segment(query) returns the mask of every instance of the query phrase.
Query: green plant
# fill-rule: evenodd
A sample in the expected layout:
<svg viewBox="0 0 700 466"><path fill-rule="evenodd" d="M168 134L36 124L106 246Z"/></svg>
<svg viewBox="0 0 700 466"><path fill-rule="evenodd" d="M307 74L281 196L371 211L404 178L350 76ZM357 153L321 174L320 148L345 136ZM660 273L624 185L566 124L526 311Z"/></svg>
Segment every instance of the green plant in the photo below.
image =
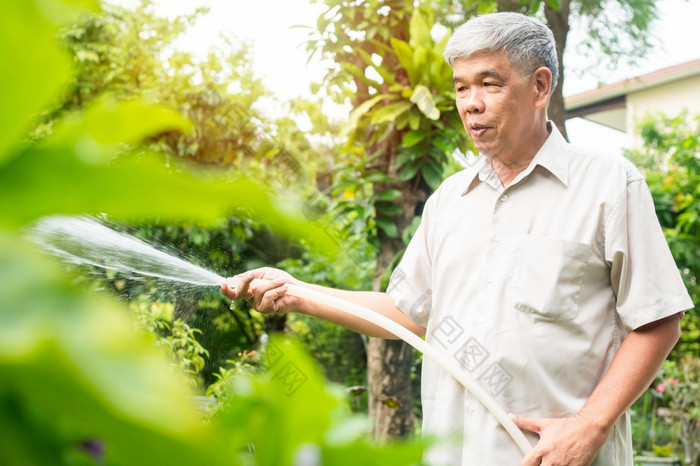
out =
<svg viewBox="0 0 700 466"><path fill-rule="evenodd" d="M4 60L0 73L0 203L4 207L0 225L0 464L83 465L283 465L298 464L298 455L319 453L324 464L419 464L423 447L420 442L381 446L365 442L365 423L348 417L343 398L327 387L307 355L292 342L275 342L283 367L293 367L301 378L290 378L290 372L275 372L273 364L266 373L236 377L229 387L234 401L209 421L204 423L183 370L176 370L149 332L137 330L127 308L121 302L78 286L68 272L24 241L21 229L42 215L102 212L120 220L156 216L171 219L193 218L206 224L231 213L267 219L279 232L306 238L322 250L331 243L320 227L280 206L265 185L249 180L190 172L180 166L168 169L154 150L139 150L142 141L165 130L187 132L191 126L178 112L135 100L99 99L87 107L60 117L52 129L35 140L27 135L40 119L39 113L54 104L71 72L70 60L54 40L61 25L73 24L86 6L96 11L99 5L89 0L31 0L5 3L0 8L0 54ZM168 349L193 368L200 366L201 349L194 344L192 329L162 323L152 307L144 317L145 326L171 332ZM290 392L290 382L305 382Z"/></svg>
<svg viewBox="0 0 700 466"><path fill-rule="evenodd" d="M661 393L668 404L668 413L663 419L671 428L674 432L674 437L681 442L683 449L686 464L693 464L700 456L700 359L689 355L685 355L678 361L669 361L665 362L657 378L659 383L655 388L657 392Z"/></svg>
<svg viewBox="0 0 700 466"><path fill-rule="evenodd" d="M202 383L198 376L205 366L205 358L209 356L209 352L197 341L196 334L202 334L200 330L191 327L180 319L173 319L173 305L169 303L153 302L146 301L143 297L128 304L135 317L137 328L150 332L158 336L157 346L165 351L172 359L174 364L189 374L192 384L196 386Z"/></svg>
<svg viewBox="0 0 700 466"><path fill-rule="evenodd" d="M226 36L202 58L178 49L177 38L204 13L202 9L168 18L159 16L149 0L142 0L131 9L106 3L101 11L83 15L60 32L59 39L76 65L62 98L41 116L41 121L29 139L37 142L49 138L66 115L90 107L106 96L116 103L139 98L169 106L186 116L191 123L192 132L169 130L150 135L138 145L163 153L172 170L188 172L194 167L217 167L236 174L246 173L248 177L285 191L284 198L292 210L301 204L304 216L312 218L302 201L306 197L322 203L325 196L317 191L316 175L327 163L335 134L319 107L300 99L288 104L280 102L274 116L259 111L261 98L272 99L273 95L252 72L250 45ZM151 244L226 276L251 268L274 264L282 258L299 256L304 248L300 246L301 236L292 241L265 225L266 218L221 217L211 221L149 217L136 222L110 218L112 228L125 231ZM198 340L210 352L200 376L206 385L214 380L214 372L244 348L254 347L264 332L284 329L287 316L259 316L244 303L227 304L216 288L185 290L159 282L96 270L95 274L103 278L103 286L128 300L146 299L174 304L174 317L199 330ZM325 238L335 246L343 241L333 235L337 228L324 221L322 228ZM308 116L314 126L313 131L300 130L294 120L301 114Z"/></svg>
<svg viewBox="0 0 700 466"><path fill-rule="evenodd" d="M670 248L693 302L697 304L700 300L700 284L698 280L700 273L700 115L690 115L686 111L672 117L661 114L647 116L639 124L639 133L644 143L640 149L626 152L627 156L646 171L646 179L653 197L657 214ZM682 321L681 343L674 349L673 355L691 354L696 355L700 352L700 317L696 309L690 309Z"/></svg>
<svg viewBox="0 0 700 466"><path fill-rule="evenodd" d="M212 394L217 396L216 414L212 419L212 424L223 427L219 432L227 432L226 439L239 447L239 458L248 464L280 465L284 464L379 465L389 464L402 465L420 465L424 441L413 440L379 446L367 442L370 424L365 417L351 414L344 391L339 385L326 385L314 359L294 340L277 335L271 338L257 354L242 354L232 368L223 372L220 380ZM252 369L261 366L264 370Z"/></svg>
<svg viewBox="0 0 700 466"><path fill-rule="evenodd" d="M653 386L643 394L631 408L632 434L633 445L636 453L649 456L656 455L663 450L660 450L673 443L673 434L671 426L667 425L659 414L664 412L665 407L663 404L662 395Z"/></svg>

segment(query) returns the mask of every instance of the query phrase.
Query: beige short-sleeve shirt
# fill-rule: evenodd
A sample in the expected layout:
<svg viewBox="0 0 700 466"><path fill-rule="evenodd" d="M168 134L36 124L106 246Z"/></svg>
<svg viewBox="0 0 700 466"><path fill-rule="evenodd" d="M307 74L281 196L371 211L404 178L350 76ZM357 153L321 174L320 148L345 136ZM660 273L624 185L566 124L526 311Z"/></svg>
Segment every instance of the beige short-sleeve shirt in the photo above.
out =
<svg viewBox="0 0 700 466"><path fill-rule="evenodd" d="M426 341L446 351L509 412L528 417L561 417L573 415L581 408L606 371L626 334L635 328L693 307L658 222L651 196L642 175L623 157L593 153L568 144L551 123L551 134L527 168L505 189L485 159L447 179L427 202L421 224L394 273L387 291L398 307L414 321L427 328ZM433 450L428 457L431 465L518 465L522 455L512 440L476 399L436 364L426 358L422 375L423 431L427 434L458 434L460 441ZM618 421L594 465L633 465L629 413ZM529 437L534 445L538 438L532 433Z"/></svg>

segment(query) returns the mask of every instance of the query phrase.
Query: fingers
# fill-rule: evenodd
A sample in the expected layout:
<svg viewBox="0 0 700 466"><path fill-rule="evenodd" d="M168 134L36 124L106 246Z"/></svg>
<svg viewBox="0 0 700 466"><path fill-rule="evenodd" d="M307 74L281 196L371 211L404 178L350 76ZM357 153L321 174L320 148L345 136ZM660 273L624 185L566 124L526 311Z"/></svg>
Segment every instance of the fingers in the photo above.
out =
<svg viewBox="0 0 700 466"><path fill-rule="evenodd" d="M235 290L230 288L230 287L227 282L223 282L220 290L223 295L227 298L231 300L234 300L238 298L237 294Z"/></svg>
<svg viewBox="0 0 700 466"><path fill-rule="evenodd" d="M244 296L249 296L250 301L254 308L260 312L265 313L277 312L280 308L274 304L283 296L287 289L283 281L277 280L265 280L257 282L255 286L249 286L245 291L241 290L239 293Z"/></svg>
<svg viewBox="0 0 700 466"><path fill-rule="evenodd" d="M546 419L530 418L521 417L511 414L510 416L514 423L521 429L536 433L540 436L544 427L543 424L546 423ZM541 466L544 457L540 449L539 442L536 447L527 454L520 463L520 466Z"/></svg>
<svg viewBox="0 0 700 466"><path fill-rule="evenodd" d="M242 274L236 275L234 278L238 279L238 283L236 285L236 291L237 298L244 299L248 300L253 298L255 293L255 289L252 285L253 280L258 276L254 271L249 271Z"/></svg>
<svg viewBox="0 0 700 466"><path fill-rule="evenodd" d="M264 278L264 269L257 269L235 276L237 280L235 290L231 288L228 283L224 282L221 287L221 291L224 296L230 299L245 299L253 308L262 313L269 313L282 312L284 309L284 298L287 292L287 288L285 280L281 278L271 279Z"/></svg>
<svg viewBox="0 0 700 466"><path fill-rule="evenodd" d="M231 277L231 278L237 279L233 282L236 286L232 289L228 279L221 284L220 292L229 299L233 300L240 299L244 299L249 300L253 298L255 289L252 285L252 283L255 278L253 271L251 271Z"/></svg>
<svg viewBox="0 0 700 466"><path fill-rule="evenodd" d="M273 287L263 293L259 305L255 307L262 312L279 312L283 310L283 306L282 300L286 294L287 290L287 286L282 282L273 282Z"/></svg>
<svg viewBox="0 0 700 466"><path fill-rule="evenodd" d="M540 436L546 422L546 419L532 418L520 417L513 414L509 414L511 418L518 428L528 431L536 433ZM519 466L538 466L542 464L543 457L538 448L540 444L524 457Z"/></svg>
<svg viewBox="0 0 700 466"><path fill-rule="evenodd" d="M520 429L529 431L534 433L541 434L542 431L547 424L548 419L531 418L521 417L511 414L509 415L513 421Z"/></svg>
<svg viewBox="0 0 700 466"><path fill-rule="evenodd" d="M542 464L543 456L535 451L533 449L528 455L524 457L519 466L539 466Z"/></svg>

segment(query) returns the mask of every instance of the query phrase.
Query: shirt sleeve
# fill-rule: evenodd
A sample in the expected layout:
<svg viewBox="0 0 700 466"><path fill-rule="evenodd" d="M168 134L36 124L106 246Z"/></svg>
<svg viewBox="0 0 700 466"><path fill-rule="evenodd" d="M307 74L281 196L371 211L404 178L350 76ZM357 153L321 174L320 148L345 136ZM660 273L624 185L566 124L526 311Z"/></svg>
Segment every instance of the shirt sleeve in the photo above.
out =
<svg viewBox="0 0 700 466"><path fill-rule="evenodd" d="M629 332L646 324L692 308L693 304L674 261L655 212L652 196L644 180L639 179L628 183L626 191L621 196L605 223L605 256L611 268L611 283L616 296L616 307L622 323Z"/></svg>
<svg viewBox="0 0 700 466"><path fill-rule="evenodd" d="M427 327L432 305L432 278L431 241L433 230L431 224L432 212L437 195L437 191L428 199L418 228L409 243L399 264L393 272L386 292L393 300L396 306L414 322L423 327Z"/></svg>

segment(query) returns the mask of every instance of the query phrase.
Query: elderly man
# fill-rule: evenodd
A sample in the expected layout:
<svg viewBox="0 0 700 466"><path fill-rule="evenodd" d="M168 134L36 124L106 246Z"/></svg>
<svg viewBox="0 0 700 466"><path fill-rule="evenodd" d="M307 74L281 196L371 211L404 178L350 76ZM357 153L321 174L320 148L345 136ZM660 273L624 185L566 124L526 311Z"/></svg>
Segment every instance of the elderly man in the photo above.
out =
<svg viewBox="0 0 700 466"><path fill-rule="evenodd" d="M392 337L374 326L322 306L285 295L287 283L315 288L381 312L452 354L514 417L516 424L530 435L534 449L525 458L489 413L449 375L427 359L423 366L424 433L460 435L460 442L430 452L428 462L443 465L633 465L628 407L645 391L678 338L681 314L692 306L656 218L651 196L641 174L623 158L587 151L568 144L545 114L559 72L552 32L538 20L515 13L497 13L474 18L453 32L444 56L452 66L457 107L466 130L481 156L477 164L447 179L427 202L420 225L393 276L387 293L353 292L327 289L303 283L276 269L262 269L244 274L237 291L222 287L226 297L250 299L261 312L302 312L332 321L372 336ZM252 278L265 278L271 281L252 289Z"/></svg>

